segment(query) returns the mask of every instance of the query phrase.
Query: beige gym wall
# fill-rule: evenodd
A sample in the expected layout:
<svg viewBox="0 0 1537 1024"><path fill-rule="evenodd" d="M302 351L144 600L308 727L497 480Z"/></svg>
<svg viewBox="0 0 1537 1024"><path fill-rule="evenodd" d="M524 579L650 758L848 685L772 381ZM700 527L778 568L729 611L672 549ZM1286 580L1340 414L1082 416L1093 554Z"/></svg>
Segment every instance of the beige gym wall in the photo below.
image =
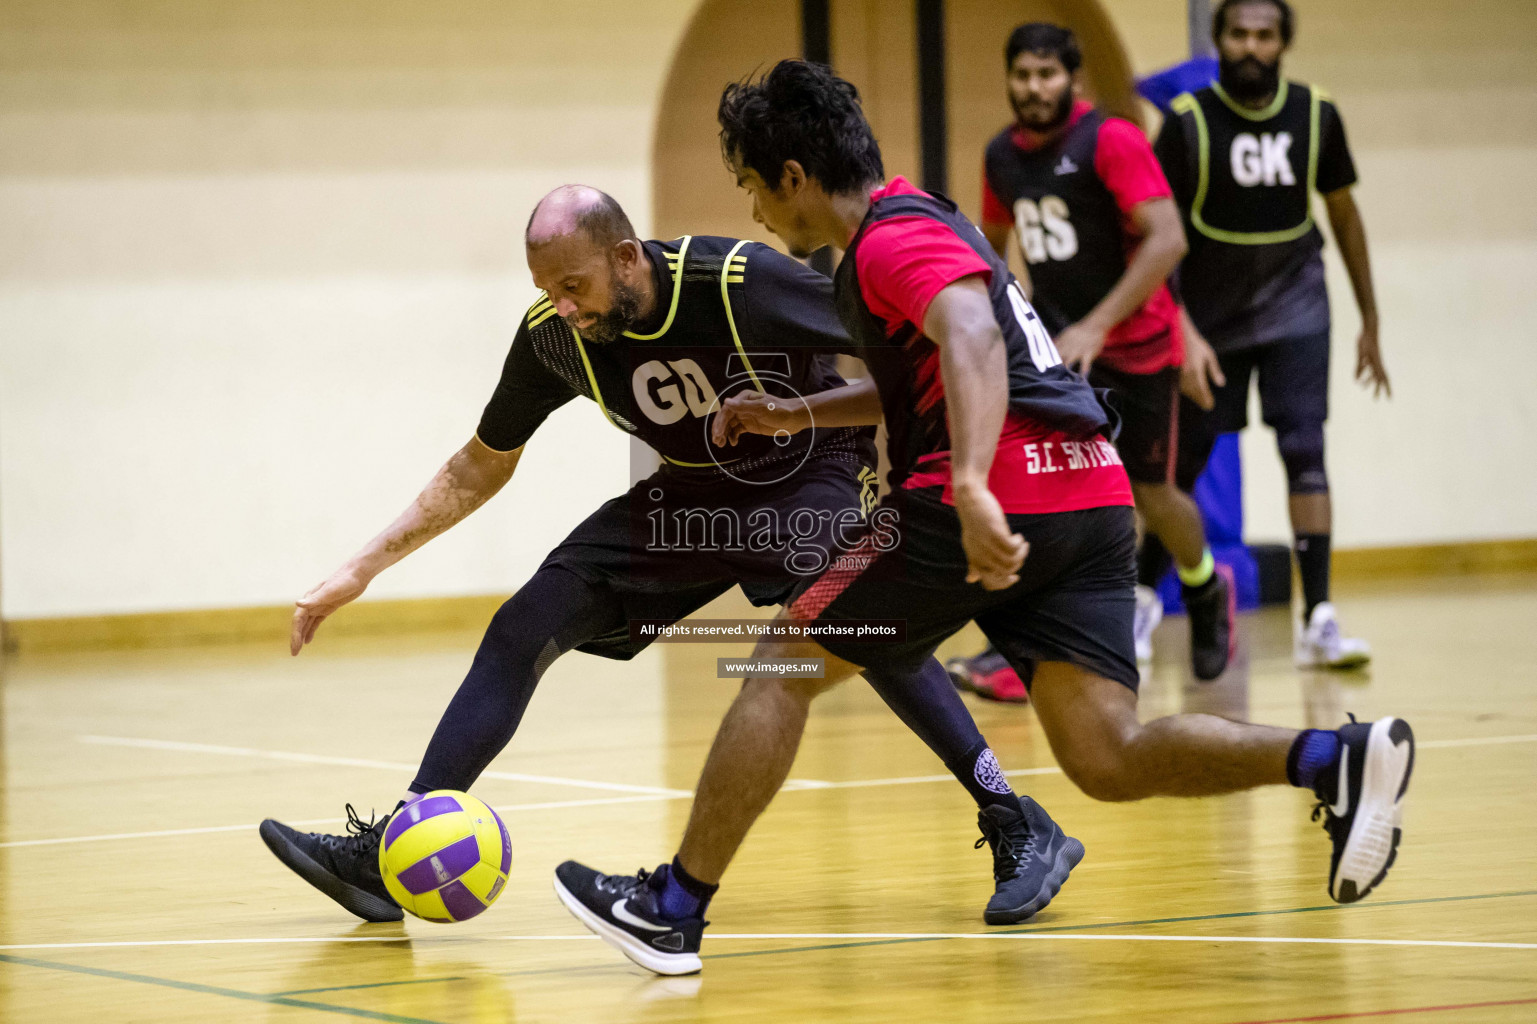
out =
<svg viewBox="0 0 1537 1024"><path fill-rule="evenodd" d="M658 94L692 2L585 0L580 6L488 0L359 3L346 0L15 0L0 6L0 484L5 618L291 602L390 521L450 454L471 437L522 312L535 296L524 265L520 235L536 197L563 181L588 180L613 192L645 231L651 222L649 154ZM495 503L377 581L370 597L505 592L518 585L580 517L628 483L627 441L582 400L558 412L530 445L515 480Z"/></svg>
<svg viewBox="0 0 1537 1024"><path fill-rule="evenodd" d="M14 0L0 11L0 569L6 618L288 602L385 524L472 430L523 308L532 297L518 239L533 199L555 183L586 179L614 191L644 231L701 230L653 208L652 134L675 128L660 100L696 5L692 0L585 2L577 25L568 5L459 0L437 3ZM1529 470L1537 443L1537 353L1530 324L1537 321L1537 205L1526 180L1537 167L1537 7L1520 0L1470 0L1451 9L1434 0L1302 0L1300 37L1288 71L1330 87L1345 114L1364 180L1359 192L1375 254L1395 401L1374 404L1348 383L1355 318L1343 274L1333 265L1338 328L1330 465L1337 484L1340 544L1350 546L1537 536L1537 484ZM516 586L572 522L628 480L628 445L583 403L572 403L533 441L517 479L495 504L379 580L370 597L497 592ZM864 89L892 171L915 173L916 129L909 4L834 0L834 57ZM1184 0L1102 0L1136 71L1150 71L1184 54ZM1266 431L1253 431L1249 444L1251 535L1284 536L1279 472ZM700 221L752 225L718 162L708 104L701 110L711 171L682 179ZM756 39L723 25L700 35L688 61ZM955 148L951 170L963 201L981 155ZM1008 120L999 88L977 98L982 125ZM975 40L978 69L998 68L1001 39ZM781 15L770 50L794 44L795 23Z"/></svg>

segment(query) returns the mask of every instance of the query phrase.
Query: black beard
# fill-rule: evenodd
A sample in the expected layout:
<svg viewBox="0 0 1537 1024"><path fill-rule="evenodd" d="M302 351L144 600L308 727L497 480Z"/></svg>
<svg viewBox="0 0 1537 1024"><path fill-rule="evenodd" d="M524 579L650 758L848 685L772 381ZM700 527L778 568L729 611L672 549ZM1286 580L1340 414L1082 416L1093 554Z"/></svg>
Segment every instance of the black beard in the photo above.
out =
<svg viewBox="0 0 1537 1024"><path fill-rule="evenodd" d="M1267 65L1253 56L1246 56L1237 61L1230 61L1224 58L1219 60L1219 81L1225 91L1237 101L1246 102L1262 100L1275 94L1279 88L1280 72L1279 62Z"/></svg>
<svg viewBox="0 0 1537 1024"><path fill-rule="evenodd" d="M578 328L575 322L576 316L566 318L569 326L584 339L599 344L613 343L635 324L639 317L640 303L639 291L626 285L615 278L612 287L612 304L610 310L597 316L594 323L585 328Z"/></svg>
<svg viewBox="0 0 1537 1024"><path fill-rule="evenodd" d="M1044 124L1033 123L1026 118L1020 105L1011 101L1018 122L1026 129L1033 132L1046 134L1059 128L1070 118L1075 98L1071 88L1065 89L1049 121Z"/></svg>

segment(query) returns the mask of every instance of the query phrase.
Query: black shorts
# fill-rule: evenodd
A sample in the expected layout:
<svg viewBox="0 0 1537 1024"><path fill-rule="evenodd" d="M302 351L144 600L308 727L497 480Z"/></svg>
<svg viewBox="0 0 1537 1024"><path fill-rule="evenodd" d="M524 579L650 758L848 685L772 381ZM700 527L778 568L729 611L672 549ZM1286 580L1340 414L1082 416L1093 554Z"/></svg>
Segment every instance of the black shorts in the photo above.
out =
<svg viewBox="0 0 1537 1024"><path fill-rule="evenodd" d="M1009 524L1031 544L1017 585L997 592L965 581L967 567L956 510L940 501L937 489L902 491L888 497L872 517L878 522L892 509L897 541L883 551L878 530L821 577L804 585L791 604L790 614L809 623L905 619L906 631L902 642L862 642L818 638L827 652L861 667L913 671L945 640L973 620L1029 685L1036 662L1067 662L1136 690L1139 679L1133 643L1135 530L1132 507L1114 506L1047 514L1009 514Z"/></svg>
<svg viewBox="0 0 1537 1024"><path fill-rule="evenodd" d="M1182 489L1189 491L1204 468L1217 436L1242 430L1248 425L1248 398L1252 379L1257 377L1263 423L1280 433L1289 430L1320 430L1327 419L1330 351L1330 335L1326 333L1290 338L1217 354L1226 382L1221 388L1213 388L1214 408L1205 412L1188 399L1181 401L1178 432L1179 444L1175 479Z"/></svg>
<svg viewBox="0 0 1537 1024"><path fill-rule="evenodd" d="M1091 368L1089 380L1092 386L1110 390L1121 415L1121 427L1115 445L1130 479L1135 482L1155 484L1173 482L1178 431L1179 367L1171 367L1148 374L1129 373L1096 363Z"/></svg>
<svg viewBox="0 0 1537 1024"><path fill-rule="evenodd" d="M547 556L540 568L558 567L619 596L625 615L610 631L575 648L586 653L627 661L650 643L630 634L630 619L678 621L738 584L754 606L784 604L803 581L821 574L839 553L863 539L867 517L876 504L877 480L874 468L863 462L833 457L810 461L782 482L760 485L735 481L717 474L665 467L599 507Z"/></svg>

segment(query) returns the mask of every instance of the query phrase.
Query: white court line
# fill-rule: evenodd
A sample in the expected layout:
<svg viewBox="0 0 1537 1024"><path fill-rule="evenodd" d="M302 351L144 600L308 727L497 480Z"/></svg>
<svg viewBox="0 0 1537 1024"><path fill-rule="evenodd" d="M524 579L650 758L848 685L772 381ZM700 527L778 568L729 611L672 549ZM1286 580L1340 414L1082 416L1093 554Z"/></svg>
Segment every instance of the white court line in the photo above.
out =
<svg viewBox="0 0 1537 1024"><path fill-rule="evenodd" d="M198 743L110 736L83 735L75 737L80 743L257 758L289 762L373 768L412 773L418 769L418 765L369 759L310 754ZM670 797L692 795L689 791L650 786L604 782L500 771L484 771L481 777L486 778L631 793L640 793Z"/></svg>
<svg viewBox="0 0 1537 1024"><path fill-rule="evenodd" d="M859 780L831 781L808 779L787 779L780 791L787 792L797 791L879 787L953 781L955 777L949 773L935 775ZM1062 774L1062 768L1053 766L1040 768L1018 769L1002 772L1007 777Z"/></svg>
<svg viewBox="0 0 1537 1024"><path fill-rule="evenodd" d="M0 849L96 842L125 839L135 839L256 830L257 824L234 825L81 836L0 842ZM496 810L501 813L521 811L665 801L675 797L658 795L631 796L544 802L496 806ZM290 821L285 824L298 826L339 824L347 819L333 817Z"/></svg>
<svg viewBox="0 0 1537 1024"><path fill-rule="evenodd" d="M1504 744L1537 742L1537 734L1528 734L1445 740L1416 741L1417 749L1439 749Z"/></svg>
<svg viewBox="0 0 1537 1024"><path fill-rule="evenodd" d="M1016 932L951 933L937 932L907 933L866 932L850 933L732 933L712 935L711 939L759 942L875 940L900 941L929 940L1171 942L1261 944L1340 945L1433 948L1537 950L1537 943L1479 941L1219 935L1153 935L1131 934ZM593 935L506 935L481 939L448 937L434 938L401 935L397 936L263 938L116 941L98 942L14 944L0 945L0 951L15 950L164 947L251 944L264 945L332 943L389 943L402 942L461 945L481 941L527 941L542 942L597 941Z"/></svg>
<svg viewBox="0 0 1537 1024"><path fill-rule="evenodd" d="M253 824L231 825L25 840L0 841L0 849L60 845L130 839L143 839L252 830L259 826ZM494 806L499 813L667 801L693 797L689 791L670 791L664 794L644 794L635 796L540 802ZM812 790L880 787L952 781L953 775L936 775L833 782L807 779L788 780L782 790L789 792ZM1055 767L1008 770L1005 776L1060 774L1062 769ZM336 824L346 820L341 817L290 821L288 825L319 825Z"/></svg>
<svg viewBox="0 0 1537 1024"><path fill-rule="evenodd" d="M254 824L235 825L24 840L0 841L0 849L243 831L257 828ZM785 792L831 789L866 788L943 782L953 779L950 774L834 782L810 779L789 779L783 788ZM667 790L634 797L597 798L589 800L560 801L496 806L498 812L509 812L659 801L692 797L690 792L679 790ZM1537 734L1529 734L1416 742L1420 750L1531 742L1537 742ZM325 762L369 766L387 766L394 770L414 771L415 767L402 764L328 757ZM1060 774L1058 766L1005 771L1008 777ZM339 823L343 819L329 818L289 822L293 825L318 825ZM83 742L117 742L110 737L78 737ZM200 744L174 744L174 748L206 748ZM215 752L243 751L244 748L216 747ZM132 741L136 743L169 745L172 741ZM307 758L311 755L290 755L294 758ZM486 772L486 776L497 777L498 773Z"/></svg>

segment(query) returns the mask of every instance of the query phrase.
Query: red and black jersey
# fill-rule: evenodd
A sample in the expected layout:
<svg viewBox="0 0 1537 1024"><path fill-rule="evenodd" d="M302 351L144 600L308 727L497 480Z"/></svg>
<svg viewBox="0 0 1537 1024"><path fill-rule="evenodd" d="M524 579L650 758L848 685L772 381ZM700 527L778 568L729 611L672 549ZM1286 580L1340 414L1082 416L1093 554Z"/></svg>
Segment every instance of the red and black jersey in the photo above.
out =
<svg viewBox="0 0 1537 1024"><path fill-rule="evenodd" d="M1088 315L1117 284L1141 239L1132 222L1132 210L1145 201L1173 196L1146 137L1130 122L1106 116L1079 100L1063 133L1048 142L1016 125L999 133L986 147L984 165L984 222L1014 227L1031 276L1033 302L1048 330L1054 335ZM1161 284L1141 307L1110 331L1101 359L1109 366L1130 373L1152 373L1183 361L1176 306L1166 285Z"/></svg>
<svg viewBox="0 0 1537 1024"><path fill-rule="evenodd" d="M1048 334L1017 281L980 232L948 199L920 191L900 176L871 194L872 204L839 265L834 284L839 315L879 389L888 436L892 486L949 485L948 458L951 445L938 347L921 329L930 302L947 286L970 275L985 278L995 319L1006 342L1009 410L989 484L1007 511L1037 513L1131 503L1125 473L1107 439L1115 429L1115 417L1081 376L1065 367Z"/></svg>

